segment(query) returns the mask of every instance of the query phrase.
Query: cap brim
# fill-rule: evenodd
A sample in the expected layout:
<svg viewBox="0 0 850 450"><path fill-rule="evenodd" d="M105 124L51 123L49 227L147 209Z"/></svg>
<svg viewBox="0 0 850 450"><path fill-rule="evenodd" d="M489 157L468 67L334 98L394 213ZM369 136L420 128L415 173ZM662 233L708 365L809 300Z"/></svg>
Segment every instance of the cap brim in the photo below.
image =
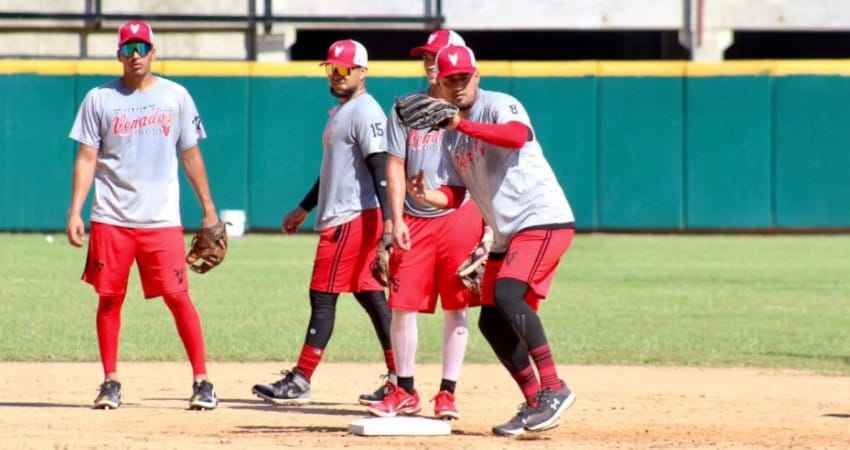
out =
<svg viewBox="0 0 850 450"><path fill-rule="evenodd" d="M344 67L352 68L357 67L356 65L351 63L347 61L344 61L339 59L329 58L318 65L322 66L325 65L332 64Z"/></svg>
<svg viewBox="0 0 850 450"><path fill-rule="evenodd" d="M420 46L414 48L410 50L410 56L417 57L418 57L427 52L435 53L435 55L438 51L434 49L427 46Z"/></svg>
<svg viewBox="0 0 850 450"><path fill-rule="evenodd" d="M457 74L474 74L477 70L477 68L465 68L458 68L452 69L445 71L439 72L437 76L439 80L440 79Z"/></svg>
<svg viewBox="0 0 850 450"><path fill-rule="evenodd" d="M129 38L119 43L119 47L127 43L134 42L142 42L147 44L153 46L153 43L148 40L137 37L133 37Z"/></svg>

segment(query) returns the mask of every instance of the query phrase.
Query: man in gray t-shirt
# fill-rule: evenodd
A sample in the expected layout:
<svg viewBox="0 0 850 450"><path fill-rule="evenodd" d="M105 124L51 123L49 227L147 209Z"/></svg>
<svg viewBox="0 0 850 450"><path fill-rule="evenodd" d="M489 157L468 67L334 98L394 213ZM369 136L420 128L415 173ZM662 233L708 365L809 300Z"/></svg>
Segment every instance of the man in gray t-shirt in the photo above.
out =
<svg viewBox="0 0 850 450"><path fill-rule="evenodd" d="M320 362L333 330L337 300L340 294L351 292L368 314L384 352L384 356L391 381L395 381L395 364L390 341L390 316L383 287L372 276L369 265L383 230L389 231L389 210L386 206L386 186L385 177L386 145L384 129L386 117L380 106L366 90L367 50L358 42L349 39L336 42L329 47L327 60L323 61L332 95L340 101L330 112L322 137L323 150L320 174L313 187L297 207L284 217L281 229L286 233L295 233L310 211L317 206L315 228L320 233L309 291L311 312L306 335L296 366L280 380L271 384L256 384L251 391L261 398L274 404L305 404L311 402L310 379ZM375 397L379 402L389 391L385 383L373 393L361 395L361 402Z"/></svg>
<svg viewBox="0 0 850 450"><path fill-rule="evenodd" d="M103 409L117 408L121 403L121 387L117 370L118 337L121 323L120 316L132 263L136 260L145 298L162 297L172 314L193 369L193 393L190 399L190 409L214 409L217 404L216 394L206 375L204 339L199 318L188 293L183 229L180 216L178 167L181 163L203 211L202 229L219 224L198 142L206 137L195 103L185 88L174 82L154 75L150 70L156 54L151 27L143 21L130 21L120 27L117 56L123 67L123 76L90 90L84 99L69 136L79 143L74 169L71 200L67 218L66 234L71 245L82 248L85 228L80 212L93 182L96 187L91 209L91 232L83 280L91 284L99 295L97 315L97 333L105 379L93 407Z"/></svg>
<svg viewBox="0 0 850 450"><path fill-rule="evenodd" d="M434 397L434 416L443 419L458 419L460 415L455 400L455 390L462 366L468 340L468 307L479 305L478 295L465 285L456 272L482 237L482 219L473 201L467 201L457 209L441 209L417 202L406 194L406 173L424 172L426 185L434 188L446 183L448 178L439 171L443 157L441 146L443 130L416 130L403 126L394 108L386 125L389 157L387 165L388 194L392 210L394 248L389 261L390 282L389 305L392 311L392 343L398 371L398 384L384 400L367 408L371 414L382 417L416 414L421 409L419 394L415 388L414 374L418 334L417 317L419 313L434 313L439 299L443 312L443 342L442 375L437 393ZM436 97L436 52L447 44L463 44L462 38L452 30L436 30L429 35L425 44L411 50L411 56L420 56L429 82L426 94Z"/></svg>
<svg viewBox="0 0 850 450"><path fill-rule="evenodd" d="M517 435L530 431L542 431L557 426L561 413L575 402L575 395L559 377L555 362L537 309L547 294L561 257L570 245L574 234L574 217L567 199L536 138L528 115L521 102L507 94L479 89L480 76L473 51L465 46L446 46L437 54L438 82L444 99L459 107L459 112L447 125L441 146L451 163L448 182L437 189L427 189L421 173L412 179L409 188L414 197L437 207L454 207L462 202L466 189L477 204L486 223L493 228L495 239L484 273L479 328L500 360L516 382L526 400L515 416L507 422L493 427L493 433L501 435Z"/></svg>

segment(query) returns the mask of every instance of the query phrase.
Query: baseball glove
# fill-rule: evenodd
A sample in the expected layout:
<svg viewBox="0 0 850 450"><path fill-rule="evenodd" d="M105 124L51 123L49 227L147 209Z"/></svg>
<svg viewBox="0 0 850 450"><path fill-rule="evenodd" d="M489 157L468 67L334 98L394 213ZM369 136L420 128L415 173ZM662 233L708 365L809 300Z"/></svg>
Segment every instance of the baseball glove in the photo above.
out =
<svg viewBox="0 0 850 450"><path fill-rule="evenodd" d="M480 242L470 253L468 257L458 268L456 273L466 287L476 295L480 295L481 286L486 263L493 241L492 233L488 227L484 233Z"/></svg>
<svg viewBox="0 0 850 450"><path fill-rule="evenodd" d="M392 248L392 235L389 233L384 233L378 245L375 259L370 266L370 270L374 278L384 287L388 286L389 282L389 261Z"/></svg>
<svg viewBox="0 0 850 450"><path fill-rule="evenodd" d="M215 225L202 229L193 237L186 260L192 270L197 273L203 274L220 264L225 258L227 251L227 234L224 222L220 221Z"/></svg>
<svg viewBox="0 0 850 450"><path fill-rule="evenodd" d="M413 93L397 99L395 104L396 112L402 124L410 128L420 130L420 129L437 128L445 126L458 113L458 107L454 105L421 93Z"/></svg>

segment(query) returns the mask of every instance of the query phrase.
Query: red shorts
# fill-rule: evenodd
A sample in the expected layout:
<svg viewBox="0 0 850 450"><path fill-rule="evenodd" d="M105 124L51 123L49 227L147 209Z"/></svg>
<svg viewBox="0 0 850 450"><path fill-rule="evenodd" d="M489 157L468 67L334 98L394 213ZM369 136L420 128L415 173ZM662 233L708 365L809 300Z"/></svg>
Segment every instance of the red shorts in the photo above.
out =
<svg viewBox="0 0 850 450"><path fill-rule="evenodd" d="M522 231L514 235L509 242L507 252L501 257L492 254L487 263L482 284L482 305L494 305L494 287L497 279L508 278L520 280L528 284L530 288L526 296L526 302L534 311L538 310L540 303L547 295L562 255L566 252L573 238L575 229L537 229Z"/></svg>
<svg viewBox="0 0 850 450"><path fill-rule="evenodd" d="M188 290L188 280L186 276L185 243L182 227L150 228L129 228L95 222L91 222L91 227L87 259L82 279L92 285L98 294L106 296L118 296L126 293L131 265L136 260L145 298L159 297L165 294Z"/></svg>
<svg viewBox="0 0 850 450"><path fill-rule="evenodd" d="M365 210L356 218L344 224L321 231L319 237L310 286L312 290L329 293L342 293L383 290L382 286L375 280L370 271L370 265L374 260L382 229L380 208Z"/></svg>
<svg viewBox="0 0 850 450"><path fill-rule="evenodd" d="M436 310L437 295L441 298L442 309L452 311L461 310L469 306L477 306L481 301L463 284L455 272L479 241L482 235L483 223L479 211L471 199L452 213L437 218L423 218L406 215L405 220L410 232L411 244L411 251L393 250L390 260L391 281L389 295L389 307L396 310L432 313Z"/></svg>

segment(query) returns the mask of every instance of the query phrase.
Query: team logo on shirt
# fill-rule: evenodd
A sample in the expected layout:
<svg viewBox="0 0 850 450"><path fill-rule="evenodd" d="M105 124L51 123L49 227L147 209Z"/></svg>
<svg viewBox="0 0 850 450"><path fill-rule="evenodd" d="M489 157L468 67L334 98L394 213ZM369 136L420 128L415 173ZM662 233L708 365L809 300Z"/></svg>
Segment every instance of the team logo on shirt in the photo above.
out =
<svg viewBox="0 0 850 450"><path fill-rule="evenodd" d="M150 135L161 134L169 137L175 114L173 110L161 108L155 105L151 105L146 107L116 110L112 120L112 131L115 136L127 137L135 135Z"/></svg>
<svg viewBox="0 0 850 450"><path fill-rule="evenodd" d="M424 150L431 146L441 145L443 134L443 130L428 131L424 132L418 130L410 129L408 133L407 144L408 149L415 152Z"/></svg>
<svg viewBox="0 0 850 450"><path fill-rule="evenodd" d="M487 150L483 143L476 139L462 139L454 152L453 158L455 167L459 171L472 168L476 163L479 160L486 156Z"/></svg>

